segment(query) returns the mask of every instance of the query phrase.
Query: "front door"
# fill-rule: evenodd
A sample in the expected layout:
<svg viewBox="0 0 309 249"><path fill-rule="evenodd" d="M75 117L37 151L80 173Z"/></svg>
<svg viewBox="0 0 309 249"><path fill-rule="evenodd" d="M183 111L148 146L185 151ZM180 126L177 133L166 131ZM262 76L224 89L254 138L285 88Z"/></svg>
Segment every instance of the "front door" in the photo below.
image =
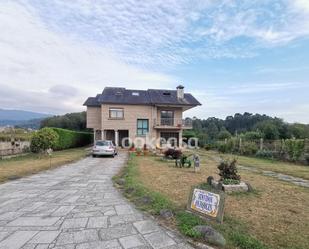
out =
<svg viewBox="0 0 309 249"><path fill-rule="evenodd" d="M163 141L168 143L172 146L175 147L179 145L179 132L160 132L160 138L162 138L162 143Z"/></svg>
<svg viewBox="0 0 309 249"><path fill-rule="evenodd" d="M121 146L129 146L129 131L127 130L118 130L119 135L118 138L118 145Z"/></svg>

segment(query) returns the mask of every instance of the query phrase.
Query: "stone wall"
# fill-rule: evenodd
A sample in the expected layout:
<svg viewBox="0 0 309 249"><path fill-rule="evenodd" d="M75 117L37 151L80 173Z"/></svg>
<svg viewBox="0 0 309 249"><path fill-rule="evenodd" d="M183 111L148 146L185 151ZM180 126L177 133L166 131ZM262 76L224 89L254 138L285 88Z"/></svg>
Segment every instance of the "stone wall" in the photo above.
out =
<svg viewBox="0 0 309 249"><path fill-rule="evenodd" d="M30 142L28 141L15 141L13 142L0 142L0 157L3 156L14 155L24 153L27 148L29 148L30 144Z"/></svg>

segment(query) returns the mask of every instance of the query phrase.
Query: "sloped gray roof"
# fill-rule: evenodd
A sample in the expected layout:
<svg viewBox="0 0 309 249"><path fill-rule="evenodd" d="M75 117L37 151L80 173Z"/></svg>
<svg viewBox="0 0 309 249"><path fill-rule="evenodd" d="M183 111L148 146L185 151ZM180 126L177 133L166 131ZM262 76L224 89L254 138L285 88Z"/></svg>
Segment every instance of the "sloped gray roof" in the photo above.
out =
<svg viewBox="0 0 309 249"><path fill-rule="evenodd" d="M133 90L124 88L114 87L105 87L101 95L100 93L95 97L89 97L84 104L86 106L99 106L102 104L115 104L150 105L161 105L159 104L175 105L194 106L201 105L199 101L194 98L191 94L187 93L184 94L184 98L182 99L177 98L177 91L175 90L154 89L142 90Z"/></svg>

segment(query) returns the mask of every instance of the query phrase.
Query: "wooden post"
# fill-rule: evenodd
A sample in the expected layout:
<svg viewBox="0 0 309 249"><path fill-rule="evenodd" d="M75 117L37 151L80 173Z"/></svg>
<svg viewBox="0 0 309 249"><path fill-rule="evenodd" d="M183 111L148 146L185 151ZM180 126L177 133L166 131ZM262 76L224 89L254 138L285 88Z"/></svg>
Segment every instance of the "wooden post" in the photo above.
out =
<svg viewBox="0 0 309 249"><path fill-rule="evenodd" d="M263 138L261 138L260 141L260 150L263 150Z"/></svg>
<svg viewBox="0 0 309 249"><path fill-rule="evenodd" d="M242 138L240 138L239 141L239 150L241 153L242 147Z"/></svg>

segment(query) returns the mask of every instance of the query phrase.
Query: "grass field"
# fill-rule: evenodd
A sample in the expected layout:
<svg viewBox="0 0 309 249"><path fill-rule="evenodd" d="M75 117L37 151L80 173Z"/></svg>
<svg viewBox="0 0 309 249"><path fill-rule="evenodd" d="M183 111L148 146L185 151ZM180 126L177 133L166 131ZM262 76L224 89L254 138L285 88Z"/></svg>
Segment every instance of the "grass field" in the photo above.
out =
<svg viewBox="0 0 309 249"><path fill-rule="evenodd" d="M248 182L255 188L255 192L247 194L234 194L228 195L226 200L225 217L224 225L220 225L218 228L226 237L228 241L227 248L265 248L257 246L248 247L248 240L244 246L239 246L239 239L243 232L249 233L252 237L261 241L270 248L285 248L294 249L309 248L309 189L304 188L250 171L240 170L240 174L243 180ZM192 169L184 169L174 168L174 161L162 161L160 158L151 156L145 157L136 157L135 181L145 187L160 194L173 202L176 206L184 209L186 205L191 187L206 181L207 177L211 175L218 179L217 162L212 158L218 155L213 152L200 151L201 159L201 169L200 173L194 173ZM294 169L294 175L301 176L307 179L308 175L306 166L299 166L283 163L282 170L280 167L281 162L268 162L264 160L241 157L241 162L245 162L246 166L252 166L284 173L290 172ZM230 235L238 230L240 231L237 242L233 241L235 236Z"/></svg>
<svg viewBox="0 0 309 249"><path fill-rule="evenodd" d="M9 159L0 160L0 182L3 182L13 178L17 178L28 175L37 173L37 172L57 167L77 160L82 158L87 155L87 151L83 148L78 148L74 149L70 149L61 151L54 152L50 160L49 156L40 156L35 154L31 154L24 156L17 157Z"/></svg>
<svg viewBox="0 0 309 249"><path fill-rule="evenodd" d="M211 157L213 156L217 157L219 156L223 158L237 158L238 163L243 166L254 167L258 169L263 170L271 171L284 174L302 178L309 180L309 168L308 166L298 165L293 163L278 161L279 160L261 159L252 157L248 157L229 154L218 154L217 152L213 151L207 151L207 154L204 150L200 152L206 157Z"/></svg>

